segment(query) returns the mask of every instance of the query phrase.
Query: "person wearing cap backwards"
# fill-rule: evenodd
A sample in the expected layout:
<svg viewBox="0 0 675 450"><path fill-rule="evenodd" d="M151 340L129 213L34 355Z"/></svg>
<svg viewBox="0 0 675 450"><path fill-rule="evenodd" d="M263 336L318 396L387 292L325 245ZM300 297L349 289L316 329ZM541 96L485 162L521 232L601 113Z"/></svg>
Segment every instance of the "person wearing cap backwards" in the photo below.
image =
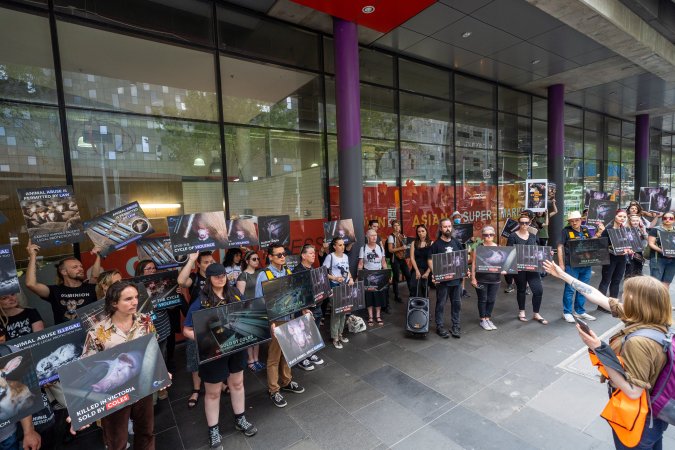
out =
<svg viewBox="0 0 675 450"><path fill-rule="evenodd" d="M570 261L570 255L567 243L572 240L583 239L591 239L598 238L604 230L604 225L598 222L598 233L593 237L590 236L588 229L585 225L582 225L582 217L579 211L571 211L567 218L568 224L561 232L561 239L558 245L558 263L560 267L564 267L566 273L583 283L587 284L590 280L592 274L591 267L572 267ZM566 282L563 295L563 317L566 322L571 323L575 323L574 317L582 318L590 321L596 320L596 318L587 313L584 307L586 299L578 290L575 297L575 290Z"/></svg>

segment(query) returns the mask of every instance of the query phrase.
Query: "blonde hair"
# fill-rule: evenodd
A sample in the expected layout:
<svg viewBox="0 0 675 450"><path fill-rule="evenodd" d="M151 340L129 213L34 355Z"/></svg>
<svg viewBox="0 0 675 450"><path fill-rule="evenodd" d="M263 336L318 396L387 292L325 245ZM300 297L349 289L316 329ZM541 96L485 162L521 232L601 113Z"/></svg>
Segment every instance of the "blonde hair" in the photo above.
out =
<svg viewBox="0 0 675 450"><path fill-rule="evenodd" d="M624 283L623 303L624 315L624 320L631 323L650 324L670 327L672 323L672 314L670 296L667 288L660 281L653 277L649 276L638 276L627 279Z"/></svg>
<svg viewBox="0 0 675 450"><path fill-rule="evenodd" d="M8 297L14 295L17 297L17 307L23 309L25 308L25 297L20 293L16 293L12 294L8 294L0 296L1 297ZM8 325L9 317L6 313L3 307L0 304L0 322L5 331Z"/></svg>
<svg viewBox="0 0 675 450"><path fill-rule="evenodd" d="M100 274L95 289L97 299L102 299L105 295L107 290L113 283L113 277L116 275L121 275L119 271L115 269L111 269L113 270L106 271Z"/></svg>

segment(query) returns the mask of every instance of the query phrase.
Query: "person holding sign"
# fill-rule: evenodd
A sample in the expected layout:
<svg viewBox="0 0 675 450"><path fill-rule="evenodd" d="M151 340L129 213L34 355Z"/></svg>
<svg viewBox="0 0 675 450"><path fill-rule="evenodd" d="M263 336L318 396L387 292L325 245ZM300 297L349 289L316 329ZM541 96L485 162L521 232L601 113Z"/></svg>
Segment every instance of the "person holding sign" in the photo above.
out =
<svg viewBox="0 0 675 450"><path fill-rule="evenodd" d="M104 309L105 317L95 328L89 331L86 338L82 357L87 357L120 344L155 332L155 328L149 315L137 313L138 299L138 289L131 283L120 281L110 286L106 292ZM111 414L101 419L103 430L104 443L109 450L122 450L126 448L128 439L128 423L130 418L133 422L134 440L134 448L153 449L155 444L154 425L153 395L148 395L137 402Z"/></svg>
<svg viewBox="0 0 675 450"><path fill-rule="evenodd" d="M660 239L659 232L675 232L674 224L675 220L675 212L671 211L662 215L662 225L649 229L648 238L648 245L651 250L650 255L650 275L661 281L668 289L675 276L675 257L667 256L664 253L663 247Z"/></svg>
<svg viewBox="0 0 675 450"><path fill-rule="evenodd" d="M616 251L610 241L609 249L610 259L610 264L602 266L602 279L597 289L605 296L609 287L609 296L613 298L618 298L620 285L626 270L627 257L634 253L632 249L627 249L620 251ZM604 237L609 238L609 229L626 229L627 219L626 211L622 209L618 209L613 220L601 234L600 237Z"/></svg>
<svg viewBox="0 0 675 450"><path fill-rule="evenodd" d="M476 290L478 301L478 306L480 321L480 326L487 331L498 329L491 320L491 316L500 282L500 273L476 273L476 257L477 251L472 251L471 278L471 283ZM485 226L482 231L483 242L479 245L488 246L499 246L495 241L495 232L494 228L490 226Z"/></svg>
<svg viewBox="0 0 675 450"><path fill-rule="evenodd" d="M341 238L334 238L331 244L334 251L327 256L323 264L328 270L328 277L332 288L345 283L351 285L354 283L349 268L349 257L344 253L345 247L345 241ZM343 343L349 342L349 338L343 337L343 332L346 320L346 313L336 314L332 313L330 317L330 321L331 337L335 348L339 349L343 348Z"/></svg>
<svg viewBox="0 0 675 450"><path fill-rule="evenodd" d="M367 244L360 249L358 265L358 270L366 269L367 270L376 270L387 269L387 264L383 249L377 242L377 234L375 230L371 229L366 232ZM373 309L375 313L375 319L380 327L384 325L381 317L381 309L385 302L385 297L386 293L382 291L365 291L365 299L368 312L368 325L373 327ZM396 278L394 278L394 283L396 286ZM399 226L399 235L400 233L400 224Z"/></svg>
<svg viewBox="0 0 675 450"><path fill-rule="evenodd" d="M411 246L411 263L415 274L412 281L412 292L419 293L418 288L420 282L425 288L421 291L428 293L431 270L427 263L430 256L430 250L432 242L425 224L419 224L416 228L416 237Z"/></svg>
<svg viewBox="0 0 675 450"><path fill-rule="evenodd" d="M245 396L243 371L247 360L246 351L243 350L199 365L199 375L204 384L205 390L205 412L207 423L210 448L222 449L222 437L219 430L219 417L220 401L223 383L227 383L230 391L230 398L235 418L235 428L249 437L257 433L256 427L245 418ZM206 283L198 298L192 302L184 322L183 333L185 337L194 341L196 337L193 325L193 313L198 310L215 307L242 300L238 290L228 284L226 269L222 264L212 263L205 271Z"/></svg>
<svg viewBox="0 0 675 450"><path fill-rule="evenodd" d="M533 315L533 319L544 325L548 325L548 321L541 316L539 312L541 305L543 294L543 287L541 281L541 275L537 272L519 271L515 278L517 289L517 300L519 309L518 320L525 322L529 321L526 317L525 305L527 294L527 286L529 286L533 295L532 299ZM531 222L529 216L523 214L519 219L519 229L515 232L510 234L507 241L507 246L522 245L537 245L537 237L528 230Z"/></svg>
<svg viewBox="0 0 675 450"><path fill-rule="evenodd" d="M448 338L450 334L455 338L460 339L461 285L462 278L458 278L447 281L439 282L432 280L436 286L436 296L435 315L436 331L439 336L443 338ZM427 262L433 273L433 263L431 255L463 250L464 246L456 239L452 235L452 220L445 218L439 222L439 232L437 240L431 245L429 261ZM449 297L451 306L452 327L450 333L444 328L444 307Z"/></svg>
<svg viewBox="0 0 675 450"><path fill-rule="evenodd" d="M561 232L561 238L558 245L558 265L565 268L565 272L575 279L583 283L589 283L591 276L591 267L572 267L570 260L570 252L567 243L572 240L583 239L592 239L589 233L588 227L582 224L582 217L579 211L571 211L567 218L568 224ZM596 320L596 318L587 313L584 307L585 303L585 298L583 293L577 291L575 297L575 291L570 284L566 284L563 295L563 317L566 322L571 323L575 323L574 315L590 321ZM604 231L604 225L598 221L598 231ZM597 232L594 238L598 238L599 234Z"/></svg>
<svg viewBox="0 0 675 450"><path fill-rule="evenodd" d="M406 244L406 238L401 232L401 225L399 221L395 219L390 222L394 232L388 236L387 243L388 249L391 254L391 261L393 273L393 281L392 286L396 303L402 303L399 292L399 283L400 275L402 274L408 286L410 293L411 289L410 286L411 276L405 255L407 247ZM377 321L380 326L381 321ZM371 244L369 240L368 245Z"/></svg>
<svg viewBox="0 0 675 450"><path fill-rule="evenodd" d="M648 234L641 216L637 214L633 214L629 216L629 225L635 239L639 239L639 248L644 250L647 240ZM643 268L644 260L643 251L636 251L631 257L626 267L625 280L634 276L641 276L643 272Z"/></svg>

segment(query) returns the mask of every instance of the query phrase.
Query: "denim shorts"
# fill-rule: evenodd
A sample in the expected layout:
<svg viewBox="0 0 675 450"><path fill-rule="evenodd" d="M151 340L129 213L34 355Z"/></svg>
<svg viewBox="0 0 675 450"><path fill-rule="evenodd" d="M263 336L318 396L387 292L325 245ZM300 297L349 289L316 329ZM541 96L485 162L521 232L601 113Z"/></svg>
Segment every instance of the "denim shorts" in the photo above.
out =
<svg viewBox="0 0 675 450"><path fill-rule="evenodd" d="M671 283L675 277L675 258L668 258L663 256L659 254L650 260L650 275L661 281L665 283Z"/></svg>

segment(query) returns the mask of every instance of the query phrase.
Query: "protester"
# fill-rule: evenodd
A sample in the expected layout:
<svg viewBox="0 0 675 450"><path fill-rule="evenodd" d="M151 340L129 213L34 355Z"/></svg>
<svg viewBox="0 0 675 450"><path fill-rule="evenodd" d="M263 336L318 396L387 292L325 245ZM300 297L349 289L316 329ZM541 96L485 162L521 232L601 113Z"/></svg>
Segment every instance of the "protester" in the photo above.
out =
<svg viewBox="0 0 675 450"><path fill-rule="evenodd" d="M138 291L135 285L124 281L120 281L110 286L106 293L104 311L105 317L95 328L89 331L86 338L82 357L87 357L99 352L105 351L118 345L155 332L155 328L149 315L138 313ZM104 444L108 450L123 450L127 448L129 419L133 420L134 448L145 449L155 449L153 395L148 395L135 403L117 411L101 419L103 431Z"/></svg>
<svg viewBox="0 0 675 450"><path fill-rule="evenodd" d="M68 257L63 259L56 264L57 278L57 285L46 285L37 281L37 257L40 247L29 242L27 250L29 258L26 276L26 287L51 305L54 321L57 325L77 317L76 309L96 301L95 285L101 270L99 250L96 246L91 253L97 256L91 270L91 278L87 281L85 271L80 261L74 257Z"/></svg>
<svg viewBox="0 0 675 450"><path fill-rule="evenodd" d="M349 268L349 259L345 252L345 244L343 238L334 238L331 244L333 250L324 261L323 266L328 269L328 278L332 288L341 284L345 284L353 285L353 280ZM343 336L343 332L346 319L346 313L335 314L333 310L330 316L330 328L332 341L335 348L339 349L343 348L343 343L348 343L349 339Z"/></svg>
<svg viewBox="0 0 675 450"><path fill-rule="evenodd" d="M456 211L452 213L451 218L453 225L461 224L463 223L463 219L461 213L458 211ZM468 291L466 289L465 283L465 279L461 279L461 297L469 297Z"/></svg>
<svg viewBox="0 0 675 450"><path fill-rule="evenodd" d="M567 244L570 240L585 239L592 239L587 226L581 224L582 220L582 215L577 211L571 211L567 218L568 224L562 231L557 253L558 257L558 265L565 268L566 273L575 279L583 283L589 283L591 276L591 267L572 267L570 261L570 253ZM566 284L563 295L563 317L566 322L571 323L575 323L574 317L577 316L590 321L596 320L596 318L587 313L585 309L585 298L582 292L575 292L570 284ZM604 231L604 225L600 222L598 225L598 231ZM598 234L593 238L599 238Z"/></svg>
<svg viewBox="0 0 675 450"><path fill-rule="evenodd" d="M235 286L236 282L240 275L242 270L241 265L242 254L242 250L238 248L229 248L226 253L223 264L225 266L227 273L227 278L229 286Z"/></svg>
<svg viewBox="0 0 675 450"><path fill-rule="evenodd" d="M399 281L402 273L410 291L411 274L406 259L406 253L407 247L406 242L406 238L401 232L401 223L397 220L392 220L391 225L394 231L388 236L387 243L388 249L391 256L391 262L393 274L393 286L394 300L398 303L402 302L399 292Z"/></svg>
<svg viewBox="0 0 675 450"><path fill-rule="evenodd" d="M651 221L646 217L648 217L646 213L641 206L638 201L633 200L629 204L627 210L628 216L634 215L638 215L641 223L643 227L648 229L653 227L657 225L658 220L661 216L661 214L654 214Z"/></svg>
<svg viewBox="0 0 675 450"><path fill-rule="evenodd" d="M247 251L242 261L242 271L237 279L236 286L239 291L243 294L245 298L250 299L255 298L255 290L258 271L260 264L260 257L255 251ZM256 344L247 348L248 360L247 366L252 372L256 373L266 368L266 364L259 360L259 353L260 345Z"/></svg>
<svg viewBox="0 0 675 450"><path fill-rule="evenodd" d="M661 226L656 226L650 229L648 235L648 245L650 249L650 272L651 276L662 282L668 289L675 276L675 257L664 256L658 232L671 232L675 231L674 225L675 219L675 212L670 211L664 214L661 218L662 222Z"/></svg>
<svg viewBox="0 0 675 450"><path fill-rule="evenodd" d="M245 396L243 371L247 353L243 350L199 365L199 375L205 386L205 412L207 423L210 448L222 449L222 438L219 429L220 400L224 382L229 386L230 398L235 418L235 429L243 432L246 437L254 436L258 430L245 418ZM226 270L223 265L215 263L208 266L205 272L206 283L198 298L194 300L191 304L184 322L183 333L186 338L196 340L193 324L193 312L203 309L215 307L241 300L241 294L234 288L228 284Z"/></svg>
<svg viewBox="0 0 675 450"><path fill-rule="evenodd" d="M532 224L538 231L537 234L537 239L538 245L542 246L546 246L548 242L549 236L548 232L549 224L549 213L546 211L536 213Z"/></svg>
<svg viewBox="0 0 675 450"><path fill-rule="evenodd" d="M97 301L104 299L108 288L117 281L121 281L122 277L120 273L117 269L113 269L101 273L98 278L98 281L95 288Z"/></svg>
<svg viewBox="0 0 675 450"><path fill-rule="evenodd" d="M436 286L436 297L435 314L436 331L439 336L444 338L448 338L450 334L455 338L460 338L461 286L461 278L442 282L433 282ZM457 239L452 236L452 223L450 219L444 218L439 223L438 239L431 245L428 264L432 271L432 273L434 269L431 255L445 253L462 250L464 247ZM449 298L451 304L451 314L452 326L449 334L444 325L444 307Z"/></svg>
<svg viewBox="0 0 675 450"><path fill-rule="evenodd" d="M627 214L622 208L616 211L614 219L605 229L599 237L608 238L609 246L609 252L610 264L602 266L602 279L597 289L605 296L609 287L609 296L613 298L618 298L620 285L625 273L626 266L628 259L633 253L633 249L627 249L619 254L615 254L613 245L609 239L608 229L625 229L627 224Z"/></svg>
<svg viewBox="0 0 675 450"><path fill-rule="evenodd" d="M378 245L382 245L381 237L380 237L378 232L379 228L379 222L377 219L373 219L368 221L368 230L365 231L367 231L371 229L375 231L377 236L377 238L376 242ZM367 243L367 238L366 241Z"/></svg>
<svg viewBox="0 0 675 450"><path fill-rule="evenodd" d="M287 362L284 357L278 341L272 332L272 338L268 347L267 372L267 377L268 389L270 397L275 406L282 408L287 406L287 402L280 391L290 392L297 394L303 393L306 390L296 382L292 380L292 372ZM255 297L263 297L263 292L262 282L285 276L291 273L285 265L286 252L283 246L279 244L271 244L268 250L268 255L270 259L270 264L265 269L260 272L256 281ZM272 326L278 326L290 320L290 316L285 316L272 322Z"/></svg>
<svg viewBox="0 0 675 450"><path fill-rule="evenodd" d="M7 341L11 340L30 333L40 331L44 329L44 323L38 311L32 308L25 308L20 305L18 299L18 294L14 293L0 296L0 335Z"/></svg>
<svg viewBox="0 0 675 450"><path fill-rule="evenodd" d="M624 322L624 328L610 337L609 344L603 343L591 329L587 334L578 324L577 328L582 341L590 348L591 360L598 360L597 364L604 368L605 372L601 378L601 382L610 381L610 393L617 402L609 406L611 415L621 422L624 410L615 410L613 405L620 404L619 409L627 405L642 404L646 408L649 402L648 397L668 359L662 344L644 335L630 336L634 332L643 332L656 331L665 338L672 321L670 296L668 290L656 278L643 276L635 277L625 281L624 286L623 304L615 298L606 296L592 287L575 279L561 268L550 262L544 262L545 267L548 273L562 280L590 301L605 309L611 310L613 316L618 318ZM638 448L643 449L662 449L662 435L669 423L652 416L651 411L645 416L641 416L644 422L638 423L631 420L630 429L639 430L644 427L641 435L631 436L630 432L622 432L620 436L612 429L616 449ZM631 446L623 442L632 437ZM615 356L621 356L623 363L617 360Z"/></svg>
<svg viewBox="0 0 675 450"><path fill-rule="evenodd" d="M637 251L630 257L626 266L625 279L642 275L643 271L643 267L645 259L643 255L643 251ZM635 214L629 216L629 227L636 233L640 240L639 248L644 249L647 242L648 233L642 220L642 216Z"/></svg>
<svg viewBox="0 0 675 450"><path fill-rule="evenodd" d="M364 269L367 270L376 270L387 269L387 265L384 251L380 245L376 243L377 235L375 231L371 229L366 232L367 244L360 249L358 265L358 270ZM385 301L385 291L365 291L365 301L368 313L368 325L373 327L373 311L375 314L375 320L379 326L385 325L381 318L381 309ZM394 275L394 284L396 287L396 275Z"/></svg>
<svg viewBox="0 0 675 450"><path fill-rule="evenodd" d="M301 262L294 268L293 273L298 273L307 271L313 269L316 258L316 251L313 245L309 244L304 244L301 250ZM317 354L313 354L313 355L305 359L298 364L298 367L307 371L315 370L315 364L318 365L324 364L324 360L320 358ZM312 314L317 325L319 325L322 315L321 306L319 305L312 310Z"/></svg>
<svg viewBox="0 0 675 450"><path fill-rule="evenodd" d="M425 288L421 291L424 295L428 295L428 289L430 282L431 269L428 264L428 260L430 257L430 249L433 242L430 238L427 228L423 223L416 227L416 238L411 244L411 262L414 272L412 279L412 289L410 295L419 295L420 291L419 288L420 284Z"/></svg>
<svg viewBox="0 0 675 450"><path fill-rule="evenodd" d="M500 273L476 273L476 249L472 253L471 278L471 283L475 288L478 300L478 305L480 325L485 331L496 330L497 328L491 320L492 311L496 300L496 297L500 282ZM482 229L482 235L483 241L481 245L489 247L498 245L495 241L496 232L492 226L487 226Z"/></svg>

